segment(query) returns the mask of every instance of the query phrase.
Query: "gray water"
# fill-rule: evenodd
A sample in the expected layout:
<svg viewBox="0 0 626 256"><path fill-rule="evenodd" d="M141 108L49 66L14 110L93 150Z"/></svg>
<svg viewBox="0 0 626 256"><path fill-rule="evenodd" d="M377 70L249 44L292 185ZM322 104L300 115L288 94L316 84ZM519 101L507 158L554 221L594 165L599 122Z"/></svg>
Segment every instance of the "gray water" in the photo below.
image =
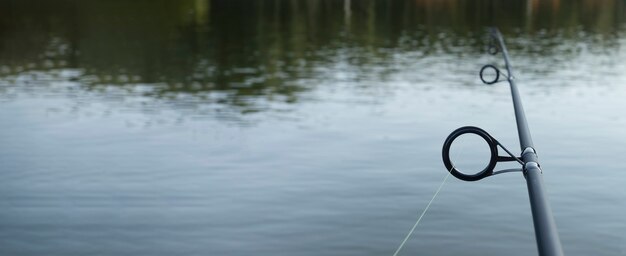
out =
<svg viewBox="0 0 626 256"><path fill-rule="evenodd" d="M626 154L626 100L626 5L621 1L256 1L0 1L0 255L392 255L447 173L441 159L441 145L449 133L462 125L480 126L517 154L519 149L509 89L505 82L485 87L476 75L483 64L503 64L500 56L486 55L487 27L497 23L508 45L533 137L542 163L546 187L566 255L626 255L626 174L623 159ZM472 183L450 177L400 255L534 255L536 248L525 180L520 173L508 173ZM485 162L481 151L459 148L455 159L471 168Z"/></svg>

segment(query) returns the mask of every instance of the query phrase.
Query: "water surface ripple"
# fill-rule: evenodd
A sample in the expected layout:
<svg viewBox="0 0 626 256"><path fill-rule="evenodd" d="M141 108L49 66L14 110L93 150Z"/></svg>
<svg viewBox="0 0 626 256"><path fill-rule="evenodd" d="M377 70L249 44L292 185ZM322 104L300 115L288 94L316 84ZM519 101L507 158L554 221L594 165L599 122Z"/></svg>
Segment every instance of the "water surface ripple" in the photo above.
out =
<svg viewBox="0 0 626 256"><path fill-rule="evenodd" d="M446 175L441 159L441 146L448 133L462 125L481 126L510 149L518 150L510 91L503 83L484 87L476 75L483 64L503 64L499 56L486 55L487 27L497 23L509 47L563 246L567 255L626 255L626 199L624 164L619 161L625 153L626 102L626 7L623 1L372 1L291 1L195 0L173 1L8 1L0 1L0 255L391 255ZM532 255L537 253L525 181L520 174L506 174L471 183L450 178L400 255ZM460 150L459 160L472 164L476 151Z"/></svg>

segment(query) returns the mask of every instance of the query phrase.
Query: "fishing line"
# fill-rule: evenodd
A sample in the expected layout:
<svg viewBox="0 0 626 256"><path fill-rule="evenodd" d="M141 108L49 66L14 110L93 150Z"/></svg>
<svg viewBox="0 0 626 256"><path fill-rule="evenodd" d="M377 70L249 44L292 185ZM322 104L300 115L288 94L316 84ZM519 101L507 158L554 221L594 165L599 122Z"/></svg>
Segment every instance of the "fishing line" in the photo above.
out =
<svg viewBox="0 0 626 256"><path fill-rule="evenodd" d="M448 172L441 183L431 199L419 217L402 242L396 250L393 255L393 256L397 256L400 251L408 240L426 213L436 197L438 195L446 181L450 175L450 172Z"/></svg>
<svg viewBox="0 0 626 256"><path fill-rule="evenodd" d="M400 251L401 251L405 244L414 232L416 228L429 209L431 205L434 201L437 196L450 175L451 175L451 171L449 171L445 176L443 180L425 208L424 209L412 227L399 246L394 253L393 256L397 256ZM458 159L460 152L464 152L465 144L462 144L462 150L457 151L455 154L456 155L455 159Z"/></svg>

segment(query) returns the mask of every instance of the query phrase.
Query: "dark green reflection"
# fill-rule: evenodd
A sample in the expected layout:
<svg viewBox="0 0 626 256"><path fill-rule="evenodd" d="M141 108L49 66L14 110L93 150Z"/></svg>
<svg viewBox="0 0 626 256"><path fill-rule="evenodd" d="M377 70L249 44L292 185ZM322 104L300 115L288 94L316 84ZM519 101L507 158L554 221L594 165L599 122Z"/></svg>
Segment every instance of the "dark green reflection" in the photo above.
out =
<svg viewBox="0 0 626 256"><path fill-rule="evenodd" d="M79 81L87 90L103 86L120 86L149 85L152 89L143 91L143 95L158 98L174 97L180 94L197 95L203 102L221 104L238 108L244 113L262 110L258 105L260 99L267 101L296 102L320 81L319 77L328 74L319 70L333 64L338 56L344 56L350 66L345 69L366 72L373 65L384 65L392 54L418 49L426 55L467 51L481 51L484 27L496 25L507 35L514 37L533 36L555 37L559 40L548 40L533 54L575 54L575 51L556 51L551 49L568 40L581 40L580 35L601 35L598 44L610 47L624 25L626 8L623 0L588 1L511 1L415 0L411 1L339 0L206 0L92 1L70 0L38 1L16 0L0 2L0 77L9 77L32 71L45 71L63 69L78 69L78 75L69 80ZM384 80L385 71L376 74Z"/></svg>

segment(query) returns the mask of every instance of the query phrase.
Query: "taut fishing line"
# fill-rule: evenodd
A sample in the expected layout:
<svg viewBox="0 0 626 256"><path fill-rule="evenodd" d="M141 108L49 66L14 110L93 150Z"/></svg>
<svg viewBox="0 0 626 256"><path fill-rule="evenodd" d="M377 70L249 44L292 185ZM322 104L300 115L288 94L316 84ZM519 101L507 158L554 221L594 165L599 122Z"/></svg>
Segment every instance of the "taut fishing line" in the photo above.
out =
<svg viewBox="0 0 626 256"><path fill-rule="evenodd" d="M424 209L419 216L415 223L410 230L394 253L393 256L397 256L400 251L401 251L405 244L414 232L417 227L427 212L444 185L451 173L450 169L449 172L444 176L443 180ZM458 159L459 153L463 151L464 150L460 150L456 152L455 160L456 159ZM462 145L463 149L465 148L465 144Z"/></svg>
<svg viewBox="0 0 626 256"><path fill-rule="evenodd" d="M424 216L435 199L450 175L449 171L445 176L443 180L425 208L422 212L413 226L402 242L396 250L393 255L393 256L397 256L398 254L415 230Z"/></svg>

